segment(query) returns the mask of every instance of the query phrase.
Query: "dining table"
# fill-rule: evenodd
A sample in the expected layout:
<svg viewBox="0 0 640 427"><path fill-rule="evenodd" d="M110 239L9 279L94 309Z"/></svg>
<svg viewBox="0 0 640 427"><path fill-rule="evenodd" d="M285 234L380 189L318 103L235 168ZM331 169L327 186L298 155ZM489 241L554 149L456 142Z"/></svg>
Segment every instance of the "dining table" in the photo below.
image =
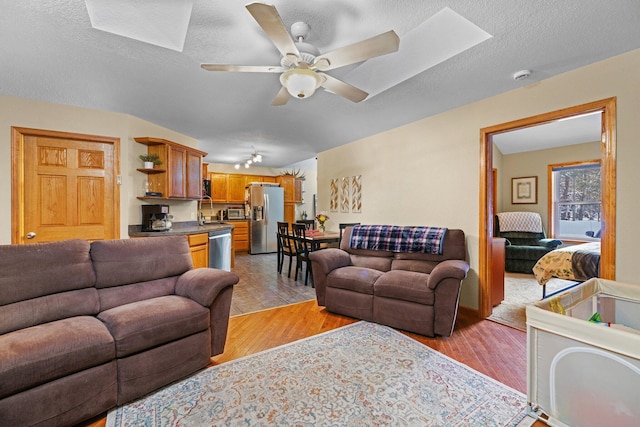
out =
<svg viewBox="0 0 640 427"><path fill-rule="evenodd" d="M340 239L340 234L339 232L314 230L306 230L305 233L306 240L311 243L311 250L314 251L319 249L323 249L322 244L337 243Z"/></svg>

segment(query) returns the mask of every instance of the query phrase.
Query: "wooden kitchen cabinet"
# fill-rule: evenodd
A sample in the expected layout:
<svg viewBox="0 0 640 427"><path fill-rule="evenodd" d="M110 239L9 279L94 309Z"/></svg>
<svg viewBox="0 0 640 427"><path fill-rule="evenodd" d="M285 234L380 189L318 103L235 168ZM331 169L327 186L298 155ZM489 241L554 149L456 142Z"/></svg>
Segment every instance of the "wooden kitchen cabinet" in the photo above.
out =
<svg viewBox="0 0 640 427"><path fill-rule="evenodd" d="M212 202L217 203L226 203L227 199L228 187L228 174L210 173L211 187L211 194Z"/></svg>
<svg viewBox="0 0 640 427"><path fill-rule="evenodd" d="M209 247L208 249L209 238L208 233L201 233L199 234L191 234L187 235L189 243L190 252L193 260L194 268L208 267L209 263Z"/></svg>
<svg viewBox="0 0 640 427"><path fill-rule="evenodd" d="M186 167L186 151L183 147L173 146L168 146L168 155L169 161L166 163L168 164L169 178L168 197L186 198L186 178L187 174Z"/></svg>
<svg viewBox="0 0 640 427"><path fill-rule="evenodd" d="M201 199L203 194L203 186L202 182L203 178L202 171L202 156L190 150L187 150L186 155L186 197L189 199Z"/></svg>
<svg viewBox="0 0 640 427"><path fill-rule="evenodd" d="M281 175L276 178L277 181L284 190L284 203L295 203L295 177L291 175Z"/></svg>
<svg viewBox="0 0 640 427"><path fill-rule="evenodd" d="M228 180L227 203L244 203L245 199L245 187L247 183L247 178L251 179L253 177L244 175L228 174Z"/></svg>
<svg viewBox="0 0 640 427"><path fill-rule="evenodd" d="M234 225L233 234L233 244L234 252L247 251L249 250L249 225L248 221L233 221L232 224Z"/></svg>
<svg viewBox="0 0 640 427"><path fill-rule="evenodd" d="M304 180L299 178L295 178L294 195L294 202L297 203L302 203L303 201L303 182Z"/></svg>
<svg viewBox="0 0 640 427"><path fill-rule="evenodd" d="M284 203L302 203L302 193L303 179L295 177L291 175L282 175L277 177L276 176L276 180L284 190Z"/></svg>
<svg viewBox="0 0 640 427"><path fill-rule="evenodd" d="M296 203L286 202L284 204L284 221L290 224L292 224L296 222Z"/></svg>
<svg viewBox="0 0 640 427"><path fill-rule="evenodd" d="M492 306L498 306L504 299L504 286L505 264L505 252L506 238L493 238L491 248L491 296Z"/></svg>
<svg viewBox="0 0 640 427"><path fill-rule="evenodd" d="M150 169L137 169L148 174L149 191L161 193L163 195L156 197L143 196L138 198L144 199L153 198L167 199L200 200L202 193L202 159L207 153L163 139L147 137L134 138L136 142L147 145L147 154L157 154L163 163L160 170Z"/></svg>
<svg viewBox="0 0 640 427"><path fill-rule="evenodd" d="M233 203L241 204L245 203L245 187L253 182L276 182L277 177L273 176L234 174L229 174L213 172L209 172L209 178L211 181L212 202L217 203ZM295 192L295 183L293 192Z"/></svg>

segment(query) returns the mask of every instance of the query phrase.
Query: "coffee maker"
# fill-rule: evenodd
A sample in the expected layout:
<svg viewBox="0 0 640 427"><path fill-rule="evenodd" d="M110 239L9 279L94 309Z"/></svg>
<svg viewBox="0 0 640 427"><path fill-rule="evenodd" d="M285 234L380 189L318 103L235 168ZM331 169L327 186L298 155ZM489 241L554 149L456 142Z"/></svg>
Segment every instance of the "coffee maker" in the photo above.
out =
<svg viewBox="0 0 640 427"><path fill-rule="evenodd" d="M142 224L141 231L145 232L156 231L167 231L171 229L171 216L169 213L169 205L142 205Z"/></svg>

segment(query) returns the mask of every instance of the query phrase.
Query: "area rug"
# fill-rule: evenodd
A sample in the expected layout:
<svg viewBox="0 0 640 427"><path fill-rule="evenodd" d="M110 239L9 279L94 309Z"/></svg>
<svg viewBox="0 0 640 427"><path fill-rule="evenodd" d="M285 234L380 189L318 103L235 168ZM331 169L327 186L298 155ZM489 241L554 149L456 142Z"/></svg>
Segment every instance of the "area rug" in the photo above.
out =
<svg viewBox="0 0 640 427"><path fill-rule="evenodd" d="M506 272L504 282L504 299L498 306L494 307L492 313L488 319L526 332L526 305L537 301L542 298L542 286L539 285L533 274L510 273ZM552 278L547 284L547 295L575 283L567 280Z"/></svg>
<svg viewBox="0 0 640 427"><path fill-rule="evenodd" d="M143 426L380 426L514 426L532 419L525 415L526 396L390 328L367 322L360 322L270 350L211 367L146 397L108 412L106 427Z"/></svg>

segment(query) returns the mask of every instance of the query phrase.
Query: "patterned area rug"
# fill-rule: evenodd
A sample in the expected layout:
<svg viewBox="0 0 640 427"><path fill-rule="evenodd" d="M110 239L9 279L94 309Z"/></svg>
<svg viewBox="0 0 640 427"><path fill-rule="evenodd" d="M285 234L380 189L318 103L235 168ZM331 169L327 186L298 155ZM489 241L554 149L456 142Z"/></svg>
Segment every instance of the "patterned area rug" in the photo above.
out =
<svg viewBox="0 0 640 427"><path fill-rule="evenodd" d="M525 415L526 396L388 327L366 322L359 322L354 324L247 357L211 367L142 399L112 410L107 416L107 427L143 426L373 426L513 426L533 420Z"/></svg>
<svg viewBox="0 0 640 427"><path fill-rule="evenodd" d="M537 301L542 298L542 286L539 285L533 274L528 274L512 273L506 272L504 285L505 297L502 303L493 308L493 312L488 319L526 332L526 305ZM557 290L561 289L575 283L567 280L552 278L547 284L547 294L550 294Z"/></svg>

